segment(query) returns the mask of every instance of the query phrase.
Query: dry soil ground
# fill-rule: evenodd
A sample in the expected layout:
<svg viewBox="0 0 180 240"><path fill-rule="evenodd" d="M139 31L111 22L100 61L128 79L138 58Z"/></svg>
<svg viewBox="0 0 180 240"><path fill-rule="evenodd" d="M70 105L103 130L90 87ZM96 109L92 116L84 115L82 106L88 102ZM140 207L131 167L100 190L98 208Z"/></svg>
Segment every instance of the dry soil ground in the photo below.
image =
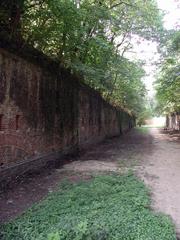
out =
<svg viewBox="0 0 180 240"><path fill-rule="evenodd" d="M54 191L59 183L66 178L71 181L89 180L94 174L99 174L99 172L119 171L122 172L126 171L130 168L134 170L137 175L144 180L146 184L150 187L152 194L152 205L155 210L163 212L171 216L177 228L177 232L180 232L180 134L175 132L173 133L153 128L148 130L144 129L132 131L126 135L116 138L108 140L101 144L91 148L87 151L75 159L71 159L71 161L60 168L48 169L44 169L35 174L26 176L18 183L12 184L10 188L5 192L1 193L0 198L0 222L5 222L19 215L34 203L39 201L45 197L48 192Z"/></svg>

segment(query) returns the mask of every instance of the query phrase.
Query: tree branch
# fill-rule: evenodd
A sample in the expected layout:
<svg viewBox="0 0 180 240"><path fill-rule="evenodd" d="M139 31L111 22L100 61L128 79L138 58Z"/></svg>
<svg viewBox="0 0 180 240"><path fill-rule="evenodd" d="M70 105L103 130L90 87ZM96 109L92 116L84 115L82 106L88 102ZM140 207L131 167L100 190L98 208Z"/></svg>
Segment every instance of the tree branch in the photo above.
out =
<svg viewBox="0 0 180 240"><path fill-rule="evenodd" d="M117 7L123 4L127 6L129 6L133 7L135 6L131 4L123 1L120 2L111 6L110 9L116 8Z"/></svg>

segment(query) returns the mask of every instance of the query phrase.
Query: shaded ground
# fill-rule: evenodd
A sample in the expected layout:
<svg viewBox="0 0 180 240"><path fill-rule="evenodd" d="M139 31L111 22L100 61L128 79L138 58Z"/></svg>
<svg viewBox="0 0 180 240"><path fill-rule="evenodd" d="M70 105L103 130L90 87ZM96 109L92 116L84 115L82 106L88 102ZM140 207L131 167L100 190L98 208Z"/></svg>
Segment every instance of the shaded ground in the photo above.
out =
<svg viewBox="0 0 180 240"><path fill-rule="evenodd" d="M71 181L79 181L91 178L91 176L99 172L106 171L117 171L119 168L124 170L124 167L128 167L139 164L141 157L145 154L151 154L152 137L147 135L137 133L135 130L120 138L115 138L108 140L101 144L97 146L93 147L89 150L76 159L69 160L70 162L69 164L65 164L63 168L48 169L44 169L44 170L32 175L29 175L25 178L21 180L19 184L12 183L12 185L8 191L0 194L0 222L7 221L19 215L26 209L34 203L39 201L45 197L48 193L56 189L57 185L66 178Z"/></svg>
<svg viewBox="0 0 180 240"><path fill-rule="evenodd" d="M180 143L180 136L177 132L173 133L169 132L161 131L157 129L151 129L149 134L145 129L139 131L135 130L120 138L115 138L107 141L91 149L76 159L76 161L71 161L69 164L65 164L63 168L58 168L50 170L46 169L38 174L33 175L23 180L17 185L15 185L5 193L1 194L0 199L0 212L1 222L7 221L22 213L25 209L29 207L35 202L39 201L56 188L60 181L64 180L66 178L74 182L84 180L89 180L94 174L98 174L100 172L117 171L121 171L123 172L132 167L135 171L145 182L152 189L153 207L158 210L170 215L176 224L178 232L180 232L180 207L179 203L180 197Z"/></svg>

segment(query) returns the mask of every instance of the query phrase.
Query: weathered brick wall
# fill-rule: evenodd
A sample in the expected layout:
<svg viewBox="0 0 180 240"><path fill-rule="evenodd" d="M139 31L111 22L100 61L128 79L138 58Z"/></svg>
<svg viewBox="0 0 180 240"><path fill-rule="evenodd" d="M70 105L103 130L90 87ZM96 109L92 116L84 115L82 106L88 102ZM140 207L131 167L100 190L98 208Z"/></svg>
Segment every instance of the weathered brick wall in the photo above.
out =
<svg viewBox="0 0 180 240"><path fill-rule="evenodd" d="M24 58L15 55L4 49L0 49L0 165L2 170L12 166L45 156L65 152L80 148L92 143L98 142L107 137L116 136L132 127L134 120L128 113L118 110L104 101L99 94L87 86L79 82L77 78L65 70L49 70L37 64L34 64Z"/></svg>

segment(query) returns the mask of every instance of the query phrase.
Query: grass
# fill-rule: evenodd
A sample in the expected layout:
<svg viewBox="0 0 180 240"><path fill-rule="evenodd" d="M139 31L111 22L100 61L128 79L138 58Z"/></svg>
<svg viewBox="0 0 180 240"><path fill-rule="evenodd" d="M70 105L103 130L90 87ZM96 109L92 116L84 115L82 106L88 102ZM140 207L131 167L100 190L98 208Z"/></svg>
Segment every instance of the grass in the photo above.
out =
<svg viewBox="0 0 180 240"><path fill-rule="evenodd" d="M142 182L133 175L129 173L124 175L118 175L118 174L98 176L89 182L84 182L76 184L64 183L57 192L52 193L44 200L30 209L20 217L10 223L4 224L1 228L2 239L5 240L89 240L175 240L176 238L173 224L167 216L154 213L150 208L150 197L149 192Z"/></svg>
<svg viewBox="0 0 180 240"><path fill-rule="evenodd" d="M145 126L141 126L143 127L136 127L136 129L137 129L139 133L146 134L150 133L149 132L149 127Z"/></svg>

